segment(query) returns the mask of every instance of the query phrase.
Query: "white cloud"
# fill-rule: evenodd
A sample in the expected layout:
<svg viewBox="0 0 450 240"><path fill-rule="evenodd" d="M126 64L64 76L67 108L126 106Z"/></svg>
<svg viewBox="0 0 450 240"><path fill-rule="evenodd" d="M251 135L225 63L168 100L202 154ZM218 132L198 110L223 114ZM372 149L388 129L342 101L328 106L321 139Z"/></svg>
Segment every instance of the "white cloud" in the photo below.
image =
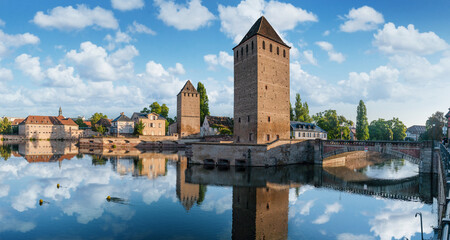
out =
<svg viewBox="0 0 450 240"><path fill-rule="evenodd" d="M80 51L72 50L67 53L65 57L75 64L81 77L96 81L111 81L123 78L130 79L134 74L134 65L131 60L136 56L140 54L135 47L131 45L126 46L109 55L105 49L88 41L89 42L83 42L80 46Z"/></svg>
<svg viewBox="0 0 450 240"><path fill-rule="evenodd" d="M317 219L312 222L315 224L323 224L329 221L330 218L332 214L335 214L341 211L342 209L342 205L337 202L335 202L335 203L327 205L326 206L326 210L325 208L324 214L320 215Z"/></svg>
<svg viewBox="0 0 450 240"><path fill-rule="evenodd" d="M38 37L32 34L28 33L11 35L3 32L4 31L0 30L0 59L9 49L14 48L21 47L21 46L30 44L34 45L39 43L39 41L40 41Z"/></svg>
<svg viewBox="0 0 450 240"><path fill-rule="evenodd" d="M111 0L112 7L115 9L121 10L122 11L126 11L136 9L140 9L144 7L144 1L142 0Z"/></svg>
<svg viewBox="0 0 450 240"><path fill-rule="evenodd" d="M119 45L123 43L128 43L134 39L126 33L120 31L120 30L118 31L117 31L114 37L109 34L105 36L105 40L109 42L109 44L105 47L110 51L115 49L117 45Z"/></svg>
<svg viewBox="0 0 450 240"><path fill-rule="evenodd" d="M152 77L158 77L169 76L169 74L164 68L162 65L153 61L149 61L146 65L146 72Z"/></svg>
<svg viewBox="0 0 450 240"><path fill-rule="evenodd" d="M51 86L58 87L75 87L80 86L81 83L82 85L82 80L80 79L78 75L74 76L74 68L72 67L67 67L63 65L60 64L52 68L47 69L46 73L48 80L49 78L49 83L47 83Z"/></svg>
<svg viewBox="0 0 450 240"><path fill-rule="evenodd" d="M36 80L42 80L44 76L41 69L40 64L39 57L33 57L30 55L26 54L22 54L15 58L15 61L16 67L27 75L31 77Z"/></svg>
<svg viewBox="0 0 450 240"><path fill-rule="evenodd" d="M313 65L317 65L317 60L314 58L313 51L309 50L305 50L304 52L303 50L303 55L307 61L309 63Z"/></svg>
<svg viewBox="0 0 450 240"><path fill-rule="evenodd" d="M342 233L337 236L337 240L374 240L376 239L372 236L361 234L362 235L357 235L350 233Z"/></svg>
<svg viewBox="0 0 450 240"><path fill-rule="evenodd" d="M329 36L330 35L330 31L329 30L325 30L327 31L324 31L322 35L325 36Z"/></svg>
<svg viewBox="0 0 450 240"><path fill-rule="evenodd" d="M368 6L364 6L357 9L354 8L353 7L345 17L346 22L340 25L340 30L344 32L369 31L376 29L378 25L384 23L383 15L372 8Z"/></svg>
<svg viewBox="0 0 450 240"><path fill-rule="evenodd" d="M4 27L6 25L5 20L4 22L1 18L0 21L0 27Z"/></svg>
<svg viewBox="0 0 450 240"><path fill-rule="evenodd" d="M271 1L267 2L264 0L243 0L236 6L227 6L219 5L218 9L221 22L221 31L223 32L229 37L233 39L234 43L239 43L249 29L260 16L264 15L276 30L281 32L285 31L292 30L300 23L309 22L317 22L318 20L316 15L301 8L298 8L289 3L284 3L276 1ZM284 14L280 14L281 11Z"/></svg>
<svg viewBox="0 0 450 240"><path fill-rule="evenodd" d="M88 8L86 5L82 4L74 8L72 6L64 7L59 6L52 9L46 14L41 11L37 12L34 17L33 22L39 26L45 28L53 28L61 30L71 30L82 29L86 27L92 26L96 26L102 28L113 29L117 29L119 25L117 20L116 20L112 11L106 10L98 6L92 9Z"/></svg>
<svg viewBox="0 0 450 240"><path fill-rule="evenodd" d="M191 0L185 5L178 4L173 1L159 0L155 0L155 4L159 7L159 11L158 18L163 21L166 25L174 27L179 30L196 30L202 27L207 26L216 18L214 16L205 6L201 5L201 0Z"/></svg>
<svg viewBox="0 0 450 240"><path fill-rule="evenodd" d="M402 26L397 27L392 23L385 24L383 29L379 30L374 36L373 45L377 47L380 51L391 54L394 53L410 53L424 55L430 54L447 49L448 49L448 44L432 31L420 33L411 23L406 28Z"/></svg>
<svg viewBox="0 0 450 240"><path fill-rule="evenodd" d="M227 52L221 51L220 50L219 55L211 54L209 54L204 56L204 60L208 65L209 66L208 69L211 70L215 70L217 66L220 66L230 70L234 69L233 68L233 60L234 62L233 56L229 55Z"/></svg>
<svg viewBox="0 0 450 240"><path fill-rule="evenodd" d="M333 46L331 43L323 41L318 41L320 42L316 42L316 46L317 44L322 50L327 51L329 58L330 61L335 61L333 62L341 63L345 61L345 57L342 53L338 52L335 51Z"/></svg>
<svg viewBox="0 0 450 240"><path fill-rule="evenodd" d="M174 69L173 67L169 67L168 70L171 73L177 75L183 75L185 74L185 70L182 64L180 63L176 63Z"/></svg>
<svg viewBox="0 0 450 240"><path fill-rule="evenodd" d="M156 32L144 25L136 22L137 21L133 21L133 24L128 26L128 31L132 33L143 33L151 35L156 35Z"/></svg>
<svg viewBox="0 0 450 240"><path fill-rule="evenodd" d="M313 207L315 200L311 200L309 201L305 204L304 205L301 209L300 212L301 215L305 215L305 216L309 215L310 211L311 208Z"/></svg>
<svg viewBox="0 0 450 240"><path fill-rule="evenodd" d="M13 79L13 74L11 70L6 68L0 68L0 82L3 81L9 81Z"/></svg>

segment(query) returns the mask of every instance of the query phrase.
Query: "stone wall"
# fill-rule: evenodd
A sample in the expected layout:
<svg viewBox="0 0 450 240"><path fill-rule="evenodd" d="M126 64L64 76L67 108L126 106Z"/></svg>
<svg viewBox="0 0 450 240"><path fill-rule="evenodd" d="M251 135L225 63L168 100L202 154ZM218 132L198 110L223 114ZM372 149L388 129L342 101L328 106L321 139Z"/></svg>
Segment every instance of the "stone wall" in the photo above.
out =
<svg viewBox="0 0 450 240"><path fill-rule="evenodd" d="M177 130L180 137L184 137L192 135L196 135L200 134L200 99L199 94L185 93L181 92L177 97Z"/></svg>
<svg viewBox="0 0 450 240"><path fill-rule="evenodd" d="M157 149L164 150L184 148L185 144L176 142L177 138L172 136L140 136L139 138L133 137L135 138L116 137L118 138L110 137L84 138L80 138L79 142L80 144L80 148L87 149L109 149L113 150L120 149Z"/></svg>

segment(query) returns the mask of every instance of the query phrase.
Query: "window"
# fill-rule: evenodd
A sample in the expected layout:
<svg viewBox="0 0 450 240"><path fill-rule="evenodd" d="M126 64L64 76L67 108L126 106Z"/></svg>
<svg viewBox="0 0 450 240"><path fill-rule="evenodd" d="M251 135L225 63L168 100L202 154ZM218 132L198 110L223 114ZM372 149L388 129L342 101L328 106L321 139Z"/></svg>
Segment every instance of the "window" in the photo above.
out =
<svg viewBox="0 0 450 240"><path fill-rule="evenodd" d="M248 56L248 43L246 46L246 53Z"/></svg>
<svg viewBox="0 0 450 240"><path fill-rule="evenodd" d="M276 135L277 141L279 139L279 135Z"/></svg>
<svg viewBox="0 0 450 240"><path fill-rule="evenodd" d="M263 41L262 46L262 47L265 51L265 41Z"/></svg>
<svg viewBox="0 0 450 240"><path fill-rule="evenodd" d="M238 58L239 52L237 50L235 56L236 54L236 60L238 60Z"/></svg>
<svg viewBox="0 0 450 240"><path fill-rule="evenodd" d="M272 44L270 44L270 52L272 52Z"/></svg>
<svg viewBox="0 0 450 240"><path fill-rule="evenodd" d="M266 91L268 88L268 86L266 84L265 87Z"/></svg>
<svg viewBox="0 0 450 240"><path fill-rule="evenodd" d="M159 122L158 127L161 128L161 123L160 124Z"/></svg>
<svg viewBox="0 0 450 240"><path fill-rule="evenodd" d="M186 93L184 93L184 96L186 96Z"/></svg>
<svg viewBox="0 0 450 240"><path fill-rule="evenodd" d="M241 137L237 136L237 142L240 142L240 138Z"/></svg>
<svg viewBox="0 0 450 240"><path fill-rule="evenodd" d="M250 122L250 115L248 115L248 122Z"/></svg>
<svg viewBox="0 0 450 240"><path fill-rule="evenodd" d="M299 131L298 136L299 137L301 137L301 133Z"/></svg>
<svg viewBox="0 0 450 240"><path fill-rule="evenodd" d="M270 116L268 116L268 122L270 122Z"/></svg>
<svg viewBox="0 0 450 240"><path fill-rule="evenodd" d="M241 118L239 116L238 120L239 124L241 122Z"/></svg>
<svg viewBox="0 0 450 240"><path fill-rule="evenodd" d="M252 40L251 45L251 49L253 54L254 47L254 44Z"/></svg>
<svg viewBox="0 0 450 240"><path fill-rule="evenodd" d="M304 136L302 137L305 137L305 133L301 134Z"/></svg>
<svg viewBox="0 0 450 240"><path fill-rule="evenodd" d="M241 56L243 56L243 47L241 47Z"/></svg>
<svg viewBox="0 0 450 240"><path fill-rule="evenodd" d="M252 135L254 134L250 133L249 134L249 141L252 141Z"/></svg>
<svg viewBox="0 0 450 240"><path fill-rule="evenodd" d="M287 51L283 50L283 57L286 57L286 52Z"/></svg>
<svg viewBox="0 0 450 240"><path fill-rule="evenodd" d="M277 55L279 55L279 47L277 47Z"/></svg>
<svg viewBox="0 0 450 240"><path fill-rule="evenodd" d="M270 141L270 136L271 135L267 134L267 141Z"/></svg>

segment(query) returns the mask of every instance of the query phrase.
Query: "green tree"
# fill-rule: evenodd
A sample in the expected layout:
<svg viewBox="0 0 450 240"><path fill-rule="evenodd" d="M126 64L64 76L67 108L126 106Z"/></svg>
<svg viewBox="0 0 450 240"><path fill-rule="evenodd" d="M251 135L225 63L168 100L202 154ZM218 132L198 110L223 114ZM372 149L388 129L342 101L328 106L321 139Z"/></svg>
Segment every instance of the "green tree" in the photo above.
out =
<svg viewBox="0 0 450 240"><path fill-rule="evenodd" d="M0 133L7 134L11 134L12 132L11 122L5 117L4 117L2 121L0 123Z"/></svg>
<svg viewBox="0 0 450 240"><path fill-rule="evenodd" d="M147 114L152 112L150 111L151 110L146 107L144 107L143 110L139 111L142 113L147 113Z"/></svg>
<svg viewBox="0 0 450 240"><path fill-rule="evenodd" d="M165 104L164 103L161 107L161 110L160 115L163 117L167 119L168 118L169 110L168 106Z"/></svg>
<svg viewBox="0 0 450 240"><path fill-rule="evenodd" d="M143 131L145 126L144 125L141 119L138 124L135 124L134 133L136 135L143 135Z"/></svg>
<svg viewBox="0 0 450 240"><path fill-rule="evenodd" d="M107 130L104 126L100 125L95 125L95 130L93 131L95 131L102 134L102 135L105 134L105 133Z"/></svg>
<svg viewBox="0 0 450 240"><path fill-rule="evenodd" d="M392 123L390 122L380 118L380 119L372 121L369 126L369 130L370 140L389 140L387 141L393 140L393 135L392 126L391 128Z"/></svg>
<svg viewBox="0 0 450 240"><path fill-rule="evenodd" d="M393 133L393 140L396 141L402 141L405 139L406 135L406 131L407 129L403 122L401 121L397 118L394 118L388 122L390 122L391 129Z"/></svg>
<svg viewBox="0 0 450 240"><path fill-rule="evenodd" d="M11 146L5 145L7 146L0 146L0 157L4 159L6 162L11 156Z"/></svg>
<svg viewBox="0 0 450 240"><path fill-rule="evenodd" d="M80 118L79 117L76 121L75 119L75 123L80 127L87 127L87 123L86 125L83 120Z"/></svg>
<svg viewBox="0 0 450 240"><path fill-rule="evenodd" d="M103 114L103 113L95 113L91 116L90 120L93 127L99 120L104 118L105 119L109 118L107 117L108 116Z"/></svg>
<svg viewBox="0 0 450 240"><path fill-rule="evenodd" d="M301 97L299 93L297 93L296 96L296 100L294 109L295 115L295 121L305 122L309 123L312 122L312 119L309 114L309 107L306 101L303 105L301 101Z"/></svg>
<svg viewBox="0 0 450 240"><path fill-rule="evenodd" d="M200 82L198 82L197 87L197 92L199 93L200 101L200 119L201 123L202 125L205 117L206 116L210 115L209 108L209 102L207 94L206 89L202 83Z"/></svg>
<svg viewBox="0 0 450 240"><path fill-rule="evenodd" d="M339 116L335 110L330 109L323 112L320 112L313 116L315 123L321 128L327 132L327 139L341 139L350 140L350 131L349 127L353 125L352 121L348 120L343 116Z"/></svg>
<svg viewBox="0 0 450 240"><path fill-rule="evenodd" d="M294 121L294 109L292 107L291 102L289 102L290 108L290 121Z"/></svg>
<svg viewBox="0 0 450 240"><path fill-rule="evenodd" d="M368 140L369 138L369 125L367 117L367 110L365 105L363 101L361 99L357 108L356 130L356 138L359 140Z"/></svg>
<svg viewBox="0 0 450 240"><path fill-rule="evenodd" d="M150 111L158 114L161 114L161 107L158 102L153 102L150 106Z"/></svg>
<svg viewBox="0 0 450 240"><path fill-rule="evenodd" d="M199 187L199 196L197 202L198 205L201 205L202 201L203 202L206 195L207 189L207 185L202 185L202 183Z"/></svg>
<svg viewBox="0 0 450 240"><path fill-rule="evenodd" d="M419 137L423 140L442 140L442 139L444 135L442 129L446 124L446 118L444 117L444 113L442 112L436 111L438 112L431 114L433 115L429 117L426 122L426 132Z"/></svg>

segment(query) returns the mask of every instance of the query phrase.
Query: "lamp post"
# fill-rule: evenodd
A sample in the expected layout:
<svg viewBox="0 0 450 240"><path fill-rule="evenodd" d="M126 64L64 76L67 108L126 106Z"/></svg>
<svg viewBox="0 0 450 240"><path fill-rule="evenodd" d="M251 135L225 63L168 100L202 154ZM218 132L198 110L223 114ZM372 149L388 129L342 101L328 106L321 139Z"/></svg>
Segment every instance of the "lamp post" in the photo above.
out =
<svg viewBox="0 0 450 240"><path fill-rule="evenodd" d="M421 212L417 212L415 215L416 218L419 214L420 218L421 228L421 239L424 240L423 235L423 228L422 217L422 213Z"/></svg>

